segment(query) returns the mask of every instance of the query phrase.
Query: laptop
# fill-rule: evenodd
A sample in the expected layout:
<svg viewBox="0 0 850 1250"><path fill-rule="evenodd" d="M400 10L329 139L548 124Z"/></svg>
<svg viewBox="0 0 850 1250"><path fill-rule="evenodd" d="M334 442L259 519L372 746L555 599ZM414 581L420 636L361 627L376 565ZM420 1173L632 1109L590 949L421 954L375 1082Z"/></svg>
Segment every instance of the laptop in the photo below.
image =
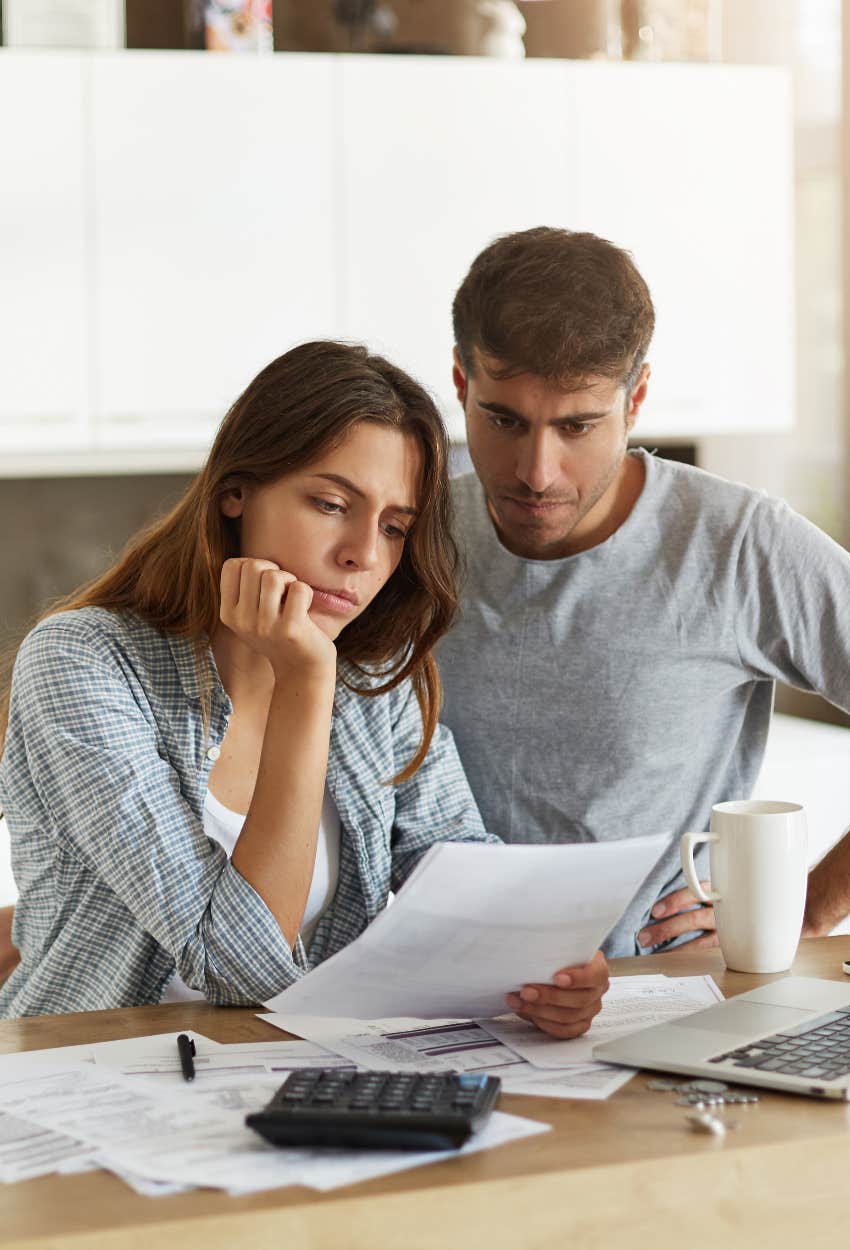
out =
<svg viewBox="0 0 850 1250"><path fill-rule="evenodd" d="M593 1050L595 1060L621 1065L703 1077L819 1097L850 1101L850 985L816 978L789 976L683 1017L596 1045Z"/></svg>

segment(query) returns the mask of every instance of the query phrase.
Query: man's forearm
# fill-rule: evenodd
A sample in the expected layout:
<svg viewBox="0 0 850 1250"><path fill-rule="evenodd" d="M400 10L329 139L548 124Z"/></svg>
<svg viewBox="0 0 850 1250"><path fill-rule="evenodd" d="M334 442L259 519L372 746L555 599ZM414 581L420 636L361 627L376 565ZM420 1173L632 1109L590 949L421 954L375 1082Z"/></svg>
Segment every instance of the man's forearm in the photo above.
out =
<svg viewBox="0 0 850 1250"><path fill-rule="evenodd" d="M850 829L809 873L803 928L803 935L813 937L826 935L850 913Z"/></svg>

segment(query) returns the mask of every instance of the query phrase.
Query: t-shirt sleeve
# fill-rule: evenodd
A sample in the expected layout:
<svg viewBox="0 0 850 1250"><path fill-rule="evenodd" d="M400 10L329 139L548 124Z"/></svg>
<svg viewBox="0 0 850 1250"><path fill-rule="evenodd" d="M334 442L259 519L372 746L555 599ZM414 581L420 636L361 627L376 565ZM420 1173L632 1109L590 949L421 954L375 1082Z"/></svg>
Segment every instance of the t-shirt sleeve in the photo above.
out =
<svg viewBox="0 0 850 1250"><path fill-rule="evenodd" d="M779 680L805 691L816 692L846 711L850 711L850 554L814 525L779 500L763 499L756 504L740 545L735 582L735 629L742 664L754 675Z"/></svg>
<svg viewBox="0 0 850 1250"><path fill-rule="evenodd" d="M36 630L22 645L15 668L12 710L17 754L24 750L27 775L49 820L51 835L59 842L71 866L76 859L89 872L69 873L68 888L78 905L64 910L80 930L80 940L103 920L85 912L93 903L83 882L93 878L110 890L136 922L173 956L180 978L216 1003L264 1001L302 974L276 921L260 896L232 865L222 847L206 835L166 754L151 712L139 703L107 641L84 639L54 623L49 630ZM120 944L121 934L100 933L100 941Z"/></svg>

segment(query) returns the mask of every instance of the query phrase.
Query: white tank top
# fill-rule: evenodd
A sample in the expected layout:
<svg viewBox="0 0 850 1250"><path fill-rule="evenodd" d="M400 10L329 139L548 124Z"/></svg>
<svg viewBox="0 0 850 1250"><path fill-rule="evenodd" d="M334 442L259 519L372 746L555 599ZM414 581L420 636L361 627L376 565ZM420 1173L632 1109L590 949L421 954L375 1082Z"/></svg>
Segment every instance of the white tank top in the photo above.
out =
<svg viewBox="0 0 850 1250"><path fill-rule="evenodd" d="M329 904L336 890L339 870L340 818L334 803L326 787L324 795L312 880L301 928L301 935L305 943L309 942L318 920ZM230 858L246 817L223 806L207 789L204 803L203 820L204 831L224 848ZM170 981L166 984L160 1002L204 1000L204 994L187 986L175 971Z"/></svg>

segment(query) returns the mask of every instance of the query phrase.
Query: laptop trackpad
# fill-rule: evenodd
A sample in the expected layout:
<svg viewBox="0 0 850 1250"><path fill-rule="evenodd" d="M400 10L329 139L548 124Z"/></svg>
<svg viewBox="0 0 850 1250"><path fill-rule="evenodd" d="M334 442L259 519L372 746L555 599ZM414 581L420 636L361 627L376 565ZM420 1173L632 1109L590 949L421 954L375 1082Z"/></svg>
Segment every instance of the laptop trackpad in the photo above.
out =
<svg viewBox="0 0 850 1250"><path fill-rule="evenodd" d="M668 1022L670 1027L681 1027L739 1034L744 1037L768 1035L799 1024L813 1018L815 1013L809 1010L733 1000Z"/></svg>

